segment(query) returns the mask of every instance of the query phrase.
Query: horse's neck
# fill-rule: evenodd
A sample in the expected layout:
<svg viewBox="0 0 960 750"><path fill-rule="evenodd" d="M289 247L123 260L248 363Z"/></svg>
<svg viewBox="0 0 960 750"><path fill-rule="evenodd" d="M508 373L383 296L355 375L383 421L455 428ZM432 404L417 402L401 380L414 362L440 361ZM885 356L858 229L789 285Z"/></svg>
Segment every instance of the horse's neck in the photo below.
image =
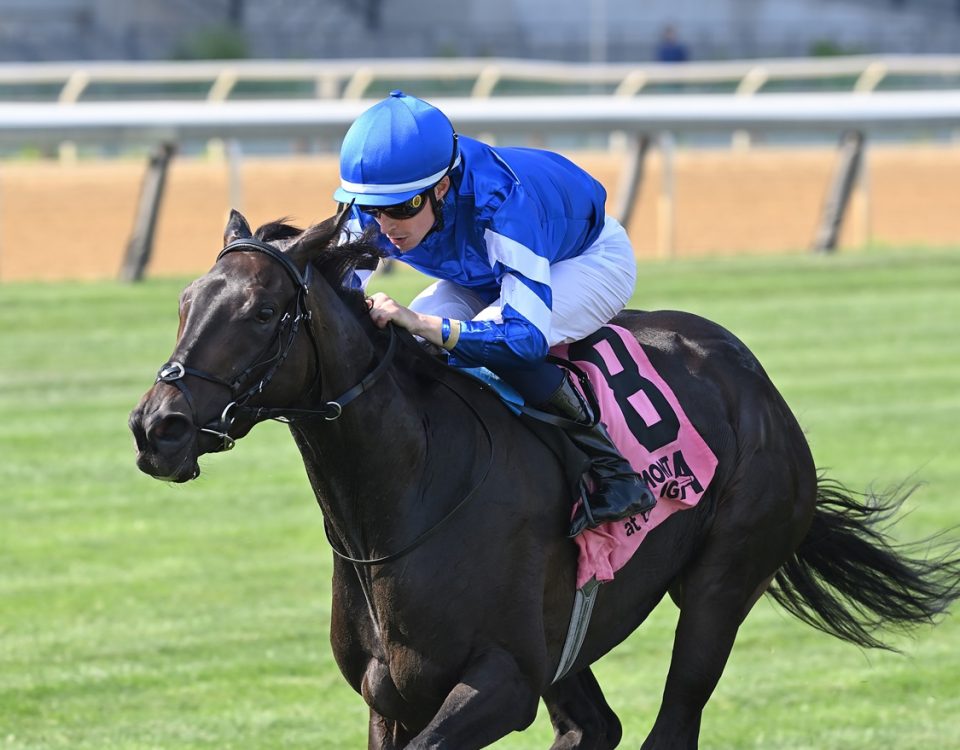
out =
<svg viewBox="0 0 960 750"><path fill-rule="evenodd" d="M330 421L315 419L293 424L292 430L319 503L336 536L367 547L388 543L386 538L412 521L402 511L405 499L416 495L419 473L426 460L426 437L422 408L400 387L407 376L391 365L371 388L346 405L338 419ZM361 381L379 360L370 337L338 298L313 300L321 370L322 402L337 397ZM368 550L352 549L355 554L367 554ZM343 315L330 315L331 310L343 311Z"/></svg>
<svg viewBox="0 0 960 750"><path fill-rule="evenodd" d="M407 513L405 509L415 506L426 456L426 439L419 416L409 406L389 373L370 390L345 408L341 417L335 421L311 420L306 423L293 425L292 430L317 500L333 533L347 553L356 556L379 556L390 553L391 539L405 534L407 527L416 528L416 513Z"/></svg>

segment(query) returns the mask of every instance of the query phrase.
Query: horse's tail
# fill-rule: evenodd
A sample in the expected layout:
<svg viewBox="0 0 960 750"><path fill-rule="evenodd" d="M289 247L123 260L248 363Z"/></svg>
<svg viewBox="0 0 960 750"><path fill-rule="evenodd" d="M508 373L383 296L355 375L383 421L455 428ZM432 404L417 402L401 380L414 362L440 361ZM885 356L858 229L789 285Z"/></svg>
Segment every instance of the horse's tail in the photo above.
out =
<svg viewBox="0 0 960 750"><path fill-rule="evenodd" d="M860 495L821 477L817 489L817 505L810 530L795 552L777 572L768 593L792 614L821 631L861 646L894 650L873 634L883 628L908 630L917 625L934 622L960 595L960 560L956 543L944 550L937 537L910 545L894 546L887 535L895 514L913 490L902 490L886 495Z"/></svg>

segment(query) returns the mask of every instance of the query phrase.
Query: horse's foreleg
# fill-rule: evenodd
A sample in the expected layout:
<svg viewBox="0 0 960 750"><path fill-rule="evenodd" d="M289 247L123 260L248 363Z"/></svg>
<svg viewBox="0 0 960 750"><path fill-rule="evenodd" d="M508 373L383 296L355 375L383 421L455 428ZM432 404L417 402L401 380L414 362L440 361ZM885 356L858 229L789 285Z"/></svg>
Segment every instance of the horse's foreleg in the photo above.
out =
<svg viewBox="0 0 960 750"><path fill-rule="evenodd" d="M527 727L535 718L539 696L529 679L524 676L513 656L500 648L490 648L479 655L469 664L459 683L450 691L438 712L423 731L414 738L408 746L412 750L467 750L484 747L514 731Z"/></svg>
<svg viewBox="0 0 960 750"><path fill-rule="evenodd" d="M622 729L619 719L609 706L591 670L587 668L562 680L545 691L543 698L555 731L555 740L550 750L611 750L618 745L622 736Z"/></svg>

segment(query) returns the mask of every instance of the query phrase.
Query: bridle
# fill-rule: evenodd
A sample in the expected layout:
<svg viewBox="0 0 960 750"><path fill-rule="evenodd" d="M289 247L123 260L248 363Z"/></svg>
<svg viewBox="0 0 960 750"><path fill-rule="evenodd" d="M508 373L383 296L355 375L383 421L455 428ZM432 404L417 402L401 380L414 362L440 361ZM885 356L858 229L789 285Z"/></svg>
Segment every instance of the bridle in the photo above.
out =
<svg viewBox="0 0 960 750"><path fill-rule="evenodd" d="M178 361L169 361L160 367L155 383L163 382L175 386L183 395L190 409L195 427L202 433L212 435L220 440L219 448L209 452L220 452L232 449L236 442L228 433L239 411L251 411L255 420L274 419L285 421L307 418L321 418L328 421L339 419L344 407L372 386L385 370L394 356L396 336L391 326L388 350L376 367L356 385L318 409L275 409L247 406L247 402L266 388L291 352L301 325L305 321L315 360L315 379L307 393L316 388L321 378L319 347L310 312L306 304L313 267L308 263L304 274L286 254L267 243L253 238L243 238L227 244L217 257L217 262L232 252L259 252L279 263L294 283L296 292L283 314L271 340L246 368L230 381ZM184 377L193 376L229 389L231 398L217 419L201 424L194 399ZM253 374L260 370L264 372L257 380ZM272 355L268 354L275 346L277 352Z"/></svg>
<svg viewBox="0 0 960 750"><path fill-rule="evenodd" d="M256 421L270 419L291 422L302 419L319 418L332 422L340 417L344 407L373 386L390 365L395 353L397 337L393 324L388 326L389 344L379 363L358 383L336 398L326 402L318 409L250 407L245 402L265 389L290 353L302 322L306 320L306 329L314 351L316 377L307 394L317 386L321 379L321 363L319 347L307 303L312 267L308 263L304 274L287 255L266 242L251 238L236 240L226 245L217 257L217 263L227 254L244 251L263 253L281 265L293 281L298 290L283 315L271 342L237 377L230 381L176 361L167 362L160 369L155 383L163 382L177 387L187 400L197 431L220 438L221 444L214 452L230 450L236 442L228 433L239 411L249 411ZM489 449L487 460L479 478L468 492L442 519L395 553L376 558L353 557L337 549L326 522L324 526L334 554L357 566L383 565L405 556L431 538L474 498L490 472L494 456L492 435L488 426L475 406L443 378L439 383L454 393L472 412L483 429ZM231 398L219 418L205 424L200 424L193 397L185 381L185 376L197 377L230 389ZM246 383L254 380L253 373L266 367L264 374L250 386ZM278 352L268 359L261 359L276 343Z"/></svg>

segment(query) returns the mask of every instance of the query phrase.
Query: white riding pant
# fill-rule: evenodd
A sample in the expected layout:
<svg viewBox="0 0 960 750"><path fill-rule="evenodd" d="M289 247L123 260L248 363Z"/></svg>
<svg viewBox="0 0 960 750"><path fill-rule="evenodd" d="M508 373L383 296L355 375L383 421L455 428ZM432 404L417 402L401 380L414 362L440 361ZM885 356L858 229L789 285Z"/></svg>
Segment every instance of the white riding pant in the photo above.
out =
<svg viewBox="0 0 960 750"><path fill-rule="evenodd" d="M593 333L622 310L633 293L636 280L636 262L631 244L625 230L614 218L607 216L602 231L595 241L579 256L550 265L550 285L552 289L552 310L548 346L577 341ZM409 307L420 313L460 320L491 320L503 322L500 302L489 305L473 291L450 281L439 280L428 287L413 300Z"/></svg>

